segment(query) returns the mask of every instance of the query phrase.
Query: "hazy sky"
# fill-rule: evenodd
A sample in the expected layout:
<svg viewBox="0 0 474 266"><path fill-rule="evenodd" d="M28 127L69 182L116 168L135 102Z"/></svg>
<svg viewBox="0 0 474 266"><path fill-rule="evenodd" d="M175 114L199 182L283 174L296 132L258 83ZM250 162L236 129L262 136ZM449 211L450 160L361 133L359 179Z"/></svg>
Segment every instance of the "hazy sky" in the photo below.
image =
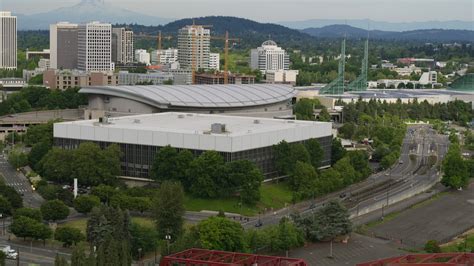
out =
<svg viewBox="0 0 474 266"><path fill-rule="evenodd" d="M401 22L436 20L474 20L474 0L105 0L107 4L112 4L149 15L170 18L180 18L213 15L227 15L248 18L263 22L270 22L294 20L319 19L362 19L367 18L375 20ZM0 9L26 14L38 13L61 7L74 5L81 0L0 0Z"/></svg>

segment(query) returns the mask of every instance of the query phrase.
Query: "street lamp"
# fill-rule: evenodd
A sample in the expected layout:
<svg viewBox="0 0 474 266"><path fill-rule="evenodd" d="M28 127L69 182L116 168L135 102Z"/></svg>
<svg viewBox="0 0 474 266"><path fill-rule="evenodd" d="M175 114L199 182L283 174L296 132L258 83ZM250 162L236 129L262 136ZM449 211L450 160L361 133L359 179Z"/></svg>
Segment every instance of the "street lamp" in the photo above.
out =
<svg viewBox="0 0 474 266"><path fill-rule="evenodd" d="M138 260L139 264L138 262L139 266L141 263L140 264L141 256L142 248L138 248L138 253L139 257L138 255Z"/></svg>
<svg viewBox="0 0 474 266"><path fill-rule="evenodd" d="M167 242L167 252L169 256L170 253L170 246L171 234L170 236L169 234L165 236L165 238Z"/></svg>

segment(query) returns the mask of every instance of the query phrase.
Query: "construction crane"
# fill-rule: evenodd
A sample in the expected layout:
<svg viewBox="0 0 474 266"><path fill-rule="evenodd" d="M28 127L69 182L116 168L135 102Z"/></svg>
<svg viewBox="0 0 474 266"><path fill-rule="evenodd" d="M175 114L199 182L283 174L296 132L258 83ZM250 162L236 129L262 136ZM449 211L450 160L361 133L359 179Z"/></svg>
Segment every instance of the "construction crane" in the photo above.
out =
<svg viewBox="0 0 474 266"><path fill-rule="evenodd" d="M163 37L161 31L159 31L158 38L158 42L157 40L158 45L157 50L157 60L161 65L161 58L162 42L162 38L169 40L173 38L174 37L170 35L166 36Z"/></svg>
<svg viewBox="0 0 474 266"><path fill-rule="evenodd" d="M135 36L137 38L152 39L156 39L157 41L157 62L158 60L161 65L161 59L162 41L163 39L170 40L174 38L172 35L162 36L162 32L160 30L157 36L153 35L149 35L147 34L141 33Z"/></svg>
<svg viewBox="0 0 474 266"><path fill-rule="evenodd" d="M211 39L219 40L223 40L225 41L224 54L224 61L225 59L224 66L224 84L228 84L229 83L228 76L229 78L228 65L229 61L228 59L229 41L235 41L239 42L241 40L237 38L229 38L229 34L227 30L224 37L215 36L217 37L211 37Z"/></svg>

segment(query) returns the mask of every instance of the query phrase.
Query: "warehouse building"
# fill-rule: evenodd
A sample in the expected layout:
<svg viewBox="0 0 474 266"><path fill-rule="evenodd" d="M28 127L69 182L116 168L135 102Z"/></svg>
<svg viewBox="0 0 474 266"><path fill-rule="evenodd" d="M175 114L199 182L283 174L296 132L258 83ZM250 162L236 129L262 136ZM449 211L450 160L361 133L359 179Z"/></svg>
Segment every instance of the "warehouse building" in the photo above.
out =
<svg viewBox="0 0 474 266"><path fill-rule="evenodd" d="M313 138L318 140L325 152L322 166L329 166L331 157L331 142L332 138L331 123L321 122L273 119L187 113L167 112L158 114L151 114L113 118L103 118L96 120L86 120L58 123L54 124L54 139L55 145L66 149L76 149L80 143L89 141L94 142L104 147L114 143L119 145L123 154L121 163L122 175L132 177L148 177L155 155L160 148L169 145L179 150L184 149L189 150L196 156L205 151L214 150L220 153L226 161L230 161L246 159L255 163L268 178L277 176L274 161L273 146L284 140L290 143L301 143Z"/></svg>
<svg viewBox="0 0 474 266"><path fill-rule="evenodd" d="M243 116L275 118L293 118L292 100L296 93L293 87L287 85L267 84L229 84L227 85L165 85L135 86L102 86L82 88L80 92L88 95L88 106L84 118L89 119L96 119L103 116L119 116L165 112L186 112Z"/></svg>

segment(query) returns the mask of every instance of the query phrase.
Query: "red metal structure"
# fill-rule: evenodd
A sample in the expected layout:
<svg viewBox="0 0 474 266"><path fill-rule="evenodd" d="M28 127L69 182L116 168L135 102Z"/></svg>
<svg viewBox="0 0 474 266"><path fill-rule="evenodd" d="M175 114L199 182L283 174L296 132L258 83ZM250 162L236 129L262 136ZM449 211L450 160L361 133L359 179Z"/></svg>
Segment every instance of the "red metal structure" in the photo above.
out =
<svg viewBox="0 0 474 266"><path fill-rule="evenodd" d="M291 258L267 256L241 253L218 251L192 248L169 256L164 257L159 266L235 266L251 266L255 265L262 266L308 266L304 260Z"/></svg>
<svg viewBox="0 0 474 266"><path fill-rule="evenodd" d="M357 264L357 266L409 266L413 265L434 266L474 266L474 253L434 253L432 254L420 254L406 255L398 257L383 259L371 262Z"/></svg>

